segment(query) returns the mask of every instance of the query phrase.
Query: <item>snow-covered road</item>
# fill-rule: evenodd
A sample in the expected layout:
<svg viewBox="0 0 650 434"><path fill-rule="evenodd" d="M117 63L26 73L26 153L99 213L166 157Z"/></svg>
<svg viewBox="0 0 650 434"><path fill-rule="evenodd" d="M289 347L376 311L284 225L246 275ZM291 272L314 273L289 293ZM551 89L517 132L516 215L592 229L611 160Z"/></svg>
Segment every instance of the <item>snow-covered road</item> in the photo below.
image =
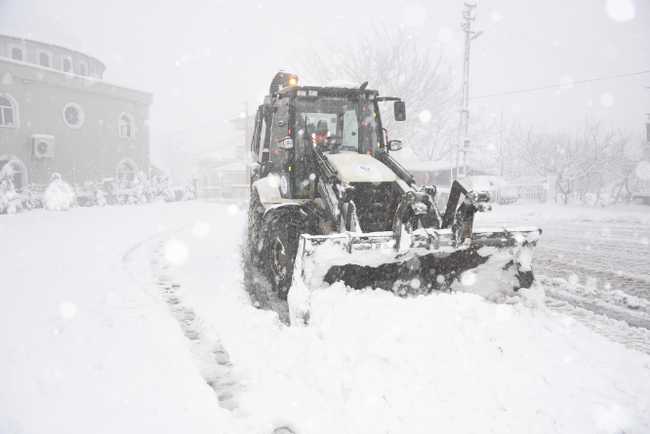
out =
<svg viewBox="0 0 650 434"><path fill-rule="evenodd" d="M421 298L401 299L382 291L347 292L340 284L314 294L311 325L307 328L285 327L273 312L254 309L241 285L239 246L245 215L238 207L198 203L182 203L139 207L75 209L67 213L38 212L0 218L2 267L3 325L0 336L0 433L165 432L267 433L286 423L298 433L508 432L639 433L650 432L650 357L609 340L570 317L542 308L488 303L474 294L437 294Z"/></svg>
<svg viewBox="0 0 650 434"><path fill-rule="evenodd" d="M542 204L520 204L497 207L493 212L479 215L478 222L489 224L533 224L542 227L544 231L541 241L535 251L535 268L538 279L544 284L548 301L550 306L585 321L600 330L609 329L613 338L650 353L650 209L646 206L630 206L618 208L592 208L557 206Z"/></svg>
<svg viewBox="0 0 650 434"><path fill-rule="evenodd" d="M238 432L230 428L230 414L213 405L213 395L195 368L195 362L173 317L162 307L158 295L144 290L147 276L139 273L137 281L124 269L124 259L141 253L137 247L148 245L147 240L187 223L191 218L192 208L164 205L153 205L145 207L78 208L64 213L40 211L0 217L0 322L0 434L72 433L201 433Z"/></svg>
<svg viewBox="0 0 650 434"><path fill-rule="evenodd" d="M544 228L543 240L536 252L536 268L542 275L565 278L571 283L609 290L617 290L650 301L650 208L646 206L630 206L618 208L597 208L569 207L540 204L521 204L497 207L494 212L479 215L479 222L512 224L517 222L534 223Z"/></svg>

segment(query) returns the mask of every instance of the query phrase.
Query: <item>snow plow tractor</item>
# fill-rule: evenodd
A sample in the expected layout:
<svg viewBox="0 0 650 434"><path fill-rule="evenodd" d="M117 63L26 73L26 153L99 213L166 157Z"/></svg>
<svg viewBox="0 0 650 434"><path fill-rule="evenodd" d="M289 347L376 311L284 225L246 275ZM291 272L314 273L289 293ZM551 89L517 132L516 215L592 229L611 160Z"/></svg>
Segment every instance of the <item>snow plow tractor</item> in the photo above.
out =
<svg viewBox="0 0 650 434"><path fill-rule="evenodd" d="M300 86L296 75L280 72L272 81L268 95L257 111L251 146L254 161L251 178L246 260L267 277L278 297L284 300L294 292L305 293L323 285L341 281L351 288L381 288L403 296L428 293L434 290L449 290L466 272L489 266L489 279L499 279L513 291L532 285L531 252L542 230L534 227L508 228L474 228L474 213L490 210L488 193L469 191L458 181L453 182L445 209L440 209L436 203L437 186L417 186L413 176L390 154L401 149L402 141L389 138L389 132L384 128L380 111L380 102L392 103L395 122L406 119L405 103L400 98L380 96L378 91L367 89L367 82L356 88Z"/></svg>

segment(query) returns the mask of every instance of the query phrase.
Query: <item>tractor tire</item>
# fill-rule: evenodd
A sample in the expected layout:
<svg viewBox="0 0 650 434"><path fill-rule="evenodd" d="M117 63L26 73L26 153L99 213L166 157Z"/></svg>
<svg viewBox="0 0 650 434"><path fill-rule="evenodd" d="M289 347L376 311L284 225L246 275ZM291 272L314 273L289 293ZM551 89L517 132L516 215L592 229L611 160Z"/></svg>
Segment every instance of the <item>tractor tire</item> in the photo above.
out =
<svg viewBox="0 0 650 434"><path fill-rule="evenodd" d="M274 291L281 300L286 300L291 285L294 265L298 244L298 232L295 227L288 221L290 216L283 216L273 219L269 226L267 233L265 246L266 254L266 267L268 276Z"/></svg>
<svg viewBox="0 0 650 434"><path fill-rule="evenodd" d="M263 252L264 230L262 226L263 214L263 208L260 203L259 197L256 191L252 191L249 203L248 218L247 235L246 239L248 255L248 259L256 266L261 267L265 259L263 256Z"/></svg>

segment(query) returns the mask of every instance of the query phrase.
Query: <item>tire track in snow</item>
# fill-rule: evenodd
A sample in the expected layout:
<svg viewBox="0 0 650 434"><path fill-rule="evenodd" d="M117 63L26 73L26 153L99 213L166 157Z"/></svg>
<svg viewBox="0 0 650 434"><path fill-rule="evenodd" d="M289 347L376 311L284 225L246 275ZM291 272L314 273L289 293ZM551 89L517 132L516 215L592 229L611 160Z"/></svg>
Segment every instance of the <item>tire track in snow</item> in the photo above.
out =
<svg viewBox="0 0 650 434"><path fill-rule="evenodd" d="M632 310L623 305L624 300L616 301L612 300L606 301L599 297L585 297L578 294L578 291L591 292L577 285L571 285L563 279L543 277L538 275L537 279L544 289L546 296L546 306L554 311L568 316L581 322L599 334L628 347L645 353L650 354L650 314L647 310L645 305L640 306L640 310ZM639 302L646 302L640 298Z"/></svg>
<svg viewBox="0 0 650 434"><path fill-rule="evenodd" d="M627 347L650 355L650 330L643 328L630 326L627 322L615 319L572 304L559 298L551 298L547 297L546 305L551 309L581 322L595 332Z"/></svg>
<svg viewBox="0 0 650 434"><path fill-rule="evenodd" d="M545 289L547 306L553 310L573 317L599 333L617 342L650 354L650 249L647 244L650 237L650 223L644 219L631 221L618 218L594 219L579 217L575 219L547 217L529 213L525 215L500 216L496 214L484 219L492 224L505 225L526 222L538 225L544 229L544 233L534 253L534 266L538 280Z"/></svg>
<svg viewBox="0 0 650 434"><path fill-rule="evenodd" d="M171 266L166 260L163 253L165 241L169 238L171 234L181 232L185 227L156 234L138 242L126 251L122 258L123 266L132 279L147 288L153 288L158 299L162 298L172 315L176 320L189 343L192 354L197 363L201 376L214 391L221 407L232 411L238 407L235 396L240 387L232 373L232 364L226 350L214 333L196 314L193 309L185 305L182 298L182 288L180 283L174 281L170 272ZM148 262L147 267L151 274L143 281L137 277L143 270L135 271L136 254L142 254Z"/></svg>
<svg viewBox="0 0 650 434"><path fill-rule="evenodd" d="M179 324L185 336L189 340L192 352L199 365L200 374L216 394L220 406L228 410L233 410L237 408L235 396L239 386L232 373L232 364L226 350L214 332L198 317L192 308L183 303L181 283L173 281L170 271L171 267L163 255L164 241L161 240L154 250L150 260L151 268L161 295L166 302L170 311Z"/></svg>

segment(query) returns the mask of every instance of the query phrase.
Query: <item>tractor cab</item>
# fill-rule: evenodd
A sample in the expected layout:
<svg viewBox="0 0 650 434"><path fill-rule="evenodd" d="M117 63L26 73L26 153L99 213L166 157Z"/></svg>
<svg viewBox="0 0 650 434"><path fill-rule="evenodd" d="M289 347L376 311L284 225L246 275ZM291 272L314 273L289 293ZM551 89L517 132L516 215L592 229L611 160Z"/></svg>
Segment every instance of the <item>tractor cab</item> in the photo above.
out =
<svg viewBox="0 0 650 434"><path fill-rule="evenodd" d="M379 103L383 101L394 101L395 120L405 120L404 103L398 98L379 97L377 91L366 88L367 82L357 88L300 86L296 75L279 72L271 83L269 95L258 109L251 147L252 155L260 166L259 175L264 176L269 173L276 173L285 178L291 192L287 196L297 198L305 197L315 190L309 185L315 171L313 151L327 156L353 153L366 155L373 159L379 154L399 149L401 142L397 140L388 142L385 129L382 125Z"/></svg>

